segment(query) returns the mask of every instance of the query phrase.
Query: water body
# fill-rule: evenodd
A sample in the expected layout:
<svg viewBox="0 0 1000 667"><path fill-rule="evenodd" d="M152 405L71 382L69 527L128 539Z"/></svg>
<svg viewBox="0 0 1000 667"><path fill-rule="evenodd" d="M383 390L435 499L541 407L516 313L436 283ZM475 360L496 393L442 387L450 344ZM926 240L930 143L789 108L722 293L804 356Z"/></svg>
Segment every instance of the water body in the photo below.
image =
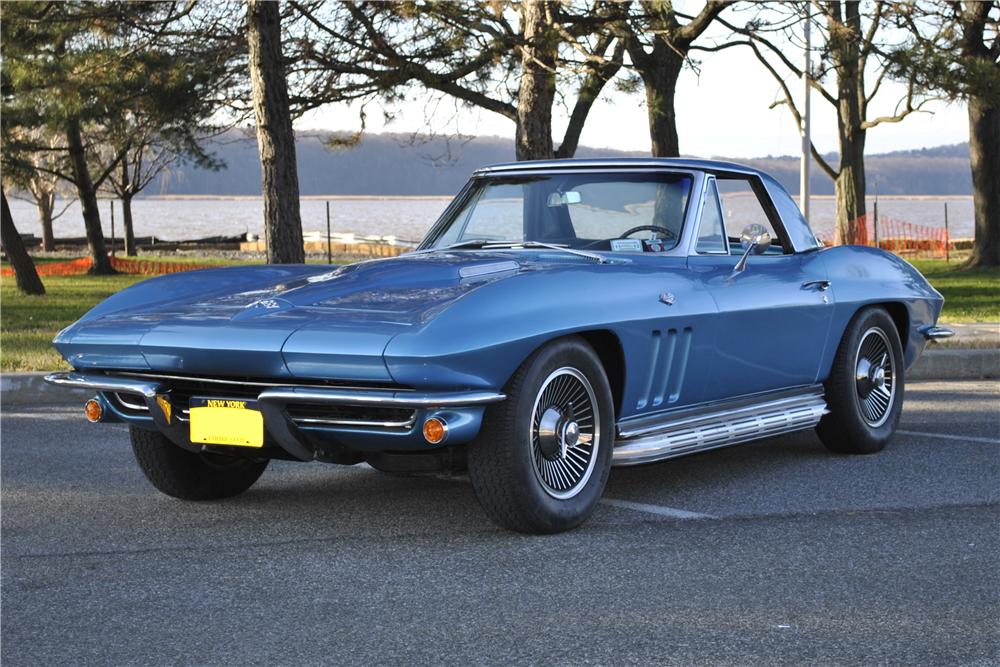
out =
<svg viewBox="0 0 1000 667"><path fill-rule="evenodd" d="M136 235L171 240L186 240L214 236L263 235L263 201L259 198L198 199L172 198L144 198L133 201L133 215ZM330 200L331 227L334 232L348 232L360 235L393 235L403 240L420 240L449 203L449 198L343 198ZM936 227L944 226L944 209L947 202L951 237L960 238L973 236L973 205L970 197L943 197L903 198L881 197L879 201L879 214L908 222ZM68 204L66 212L54 222L56 237L82 237L85 232L79 205L76 201L57 204L57 211ZM821 237L832 238L834 219L834 200L826 197L812 200L812 227ZM40 236L41 232L33 203L10 198L11 211L19 231ZM326 231L325 200L310 198L300 202L304 231ZM102 223L107 237L111 234L110 201L101 201ZM121 203L115 202L116 236L121 234ZM871 213L873 200L869 200L868 209Z"/></svg>

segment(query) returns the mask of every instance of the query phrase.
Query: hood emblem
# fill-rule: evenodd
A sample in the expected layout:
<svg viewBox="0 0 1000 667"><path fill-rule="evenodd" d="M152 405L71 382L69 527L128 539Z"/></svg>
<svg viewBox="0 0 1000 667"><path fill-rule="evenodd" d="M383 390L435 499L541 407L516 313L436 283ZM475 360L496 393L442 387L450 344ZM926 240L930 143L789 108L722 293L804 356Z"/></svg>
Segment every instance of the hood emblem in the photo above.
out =
<svg viewBox="0 0 1000 667"><path fill-rule="evenodd" d="M669 292L664 292L659 295L659 301L669 306L674 305L675 301L675 297L673 293Z"/></svg>
<svg viewBox="0 0 1000 667"><path fill-rule="evenodd" d="M269 314L275 313L294 308L294 304L286 299L278 298L266 298L254 301L242 308L242 310L235 314L232 319L237 320L241 320Z"/></svg>

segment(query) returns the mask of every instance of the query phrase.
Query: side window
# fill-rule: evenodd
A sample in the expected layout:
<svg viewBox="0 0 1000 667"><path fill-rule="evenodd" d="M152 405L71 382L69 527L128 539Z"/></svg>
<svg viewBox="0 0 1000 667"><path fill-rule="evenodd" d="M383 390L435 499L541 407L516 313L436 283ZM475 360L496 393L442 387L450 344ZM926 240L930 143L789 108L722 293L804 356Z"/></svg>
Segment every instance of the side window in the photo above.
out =
<svg viewBox="0 0 1000 667"><path fill-rule="evenodd" d="M715 254L727 252L726 231L715 178L711 178L706 189L705 201L700 220L696 248L696 252L701 253Z"/></svg>
<svg viewBox="0 0 1000 667"><path fill-rule="evenodd" d="M721 200L730 236L735 239L747 225L756 223L762 225L767 230L771 237L771 247L767 254L780 254L786 250L782 247L782 239L777 233L763 205L748 179L735 177L733 178L719 178L717 182ZM731 245L733 253L739 251L739 243Z"/></svg>

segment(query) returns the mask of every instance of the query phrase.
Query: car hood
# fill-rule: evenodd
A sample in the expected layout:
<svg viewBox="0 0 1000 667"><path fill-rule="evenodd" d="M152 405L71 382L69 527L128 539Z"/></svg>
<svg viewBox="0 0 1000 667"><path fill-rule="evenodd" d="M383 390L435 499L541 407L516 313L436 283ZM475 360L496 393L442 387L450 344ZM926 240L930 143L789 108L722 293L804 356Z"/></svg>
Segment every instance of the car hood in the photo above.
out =
<svg viewBox="0 0 1000 667"><path fill-rule="evenodd" d="M498 253L418 253L335 268L308 266L284 267L244 267L192 272L147 281L114 296L57 336L55 344L74 367L144 368L187 373L274 377L287 376L334 378L382 382L391 380L380 355L393 335L420 327L460 298L483 285L512 276L525 269L524 263Z"/></svg>

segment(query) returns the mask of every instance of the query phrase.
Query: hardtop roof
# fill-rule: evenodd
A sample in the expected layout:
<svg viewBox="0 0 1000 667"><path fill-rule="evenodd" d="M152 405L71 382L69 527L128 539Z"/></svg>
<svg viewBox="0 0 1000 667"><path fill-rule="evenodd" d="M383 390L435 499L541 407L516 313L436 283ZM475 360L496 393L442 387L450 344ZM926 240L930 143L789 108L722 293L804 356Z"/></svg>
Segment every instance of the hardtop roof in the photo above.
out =
<svg viewBox="0 0 1000 667"><path fill-rule="evenodd" d="M502 163L486 166L476 170L473 175L496 174L521 171L538 171L568 169L606 169L611 170L635 168L669 168L747 174L767 177L766 173L746 165L722 161L692 158L669 158L638 157L634 158L584 158L541 160Z"/></svg>

